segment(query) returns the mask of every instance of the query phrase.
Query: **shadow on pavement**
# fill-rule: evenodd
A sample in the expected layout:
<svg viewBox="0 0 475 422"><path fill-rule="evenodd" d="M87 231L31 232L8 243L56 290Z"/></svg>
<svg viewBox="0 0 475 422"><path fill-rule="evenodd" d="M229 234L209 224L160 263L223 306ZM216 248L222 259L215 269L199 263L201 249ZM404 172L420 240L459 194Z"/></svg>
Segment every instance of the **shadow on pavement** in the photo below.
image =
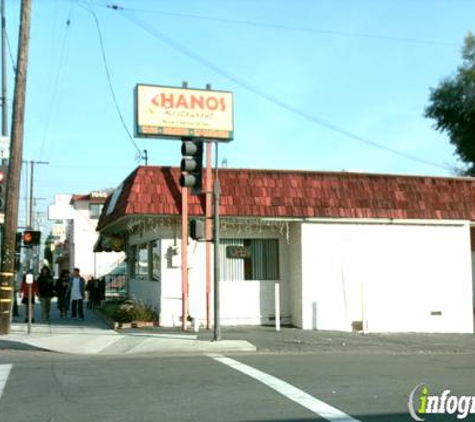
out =
<svg viewBox="0 0 475 422"><path fill-rule="evenodd" d="M24 343L15 341L1 340L0 341L0 350L15 350L30 351L34 351L51 352L51 351L43 348L37 347Z"/></svg>

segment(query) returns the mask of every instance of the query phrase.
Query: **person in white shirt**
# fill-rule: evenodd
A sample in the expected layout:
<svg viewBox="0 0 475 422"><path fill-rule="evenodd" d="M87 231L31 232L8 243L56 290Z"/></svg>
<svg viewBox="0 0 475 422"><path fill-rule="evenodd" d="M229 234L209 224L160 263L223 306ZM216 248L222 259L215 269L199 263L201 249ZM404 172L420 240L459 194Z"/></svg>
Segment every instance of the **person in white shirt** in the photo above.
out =
<svg viewBox="0 0 475 422"><path fill-rule="evenodd" d="M84 310L83 303L85 296L85 287L86 283L83 277L80 276L80 271L78 268L74 268L73 273L68 286L67 296L69 296L71 300L71 316L73 319L77 319L78 315L80 320L84 320Z"/></svg>

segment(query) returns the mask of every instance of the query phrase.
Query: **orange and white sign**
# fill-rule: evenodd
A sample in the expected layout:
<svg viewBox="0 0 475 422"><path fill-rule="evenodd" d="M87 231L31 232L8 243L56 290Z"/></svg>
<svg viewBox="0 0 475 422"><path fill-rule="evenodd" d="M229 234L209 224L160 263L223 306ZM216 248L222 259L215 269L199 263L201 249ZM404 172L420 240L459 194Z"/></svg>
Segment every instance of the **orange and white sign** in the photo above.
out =
<svg viewBox="0 0 475 422"><path fill-rule="evenodd" d="M228 141L233 139L233 96L231 92L203 90L146 85L136 85L136 136L155 137L193 137Z"/></svg>

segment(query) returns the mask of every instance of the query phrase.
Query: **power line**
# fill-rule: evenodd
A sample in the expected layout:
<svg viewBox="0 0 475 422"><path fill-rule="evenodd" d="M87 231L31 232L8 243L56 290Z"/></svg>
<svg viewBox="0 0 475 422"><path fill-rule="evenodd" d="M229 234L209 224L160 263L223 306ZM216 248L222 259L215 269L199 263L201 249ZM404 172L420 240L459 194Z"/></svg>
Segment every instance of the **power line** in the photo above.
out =
<svg viewBox="0 0 475 422"><path fill-rule="evenodd" d="M59 82L60 77L64 63L64 57L66 48L66 44L69 33L70 24L73 10L74 3L72 2L70 7L68 16L66 22L66 30L63 37L61 48L59 63L56 69L57 69L53 86L52 93L50 97L49 105L47 115L43 138L41 143L40 152L39 156L42 157L45 144L53 112L53 108L56 98L58 90Z"/></svg>
<svg viewBox="0 0 475 422"><path fill-rule="evenodd" d="M432 45L436 45L449 47L458 46L458 44L454 42L440 41L392 36L353 32L321 29L317 28L305 27L245 20L240 20L227 18L202 15L180 13L149 9L139 9L123 7L116 4L110 4L106 5L95 3L96 6L109 8L109 9L167 16L222 23L236 25L243 25L261 28L265 28L296 32L302 32L327 35L333 35L347 37L373 39L383 41L388 41L404 43Z"/></svg>
<svg viewBox="0 0 475 422"><path fill-rule="evenodd" d="M197 54L171 38L167 36L155 28L151 27L137 18L121 13L122 16L151 34L166 44L205 66L209 68L218 74L232 81L243 88L256 95L292 113L313 123L317 124L346 137L367 145L418 163L450 171L449 167L388 147L351 132L305 111L301 110L293 105L282 100L276 96L268 93L247 81L221 68L210 61Z"/></svg>
<svg viewBox="0 0 475 422"><path fill-rule="evenodd" d="M115 93L113 86L108 64L100 24L96 14L90 7L90 5L86 2L83 4L78 2L77 4L83 8L90 13L93 17L96 27L97 31L102 55L103 63L112 99L117 113L123 127L129 139L137 150L139 159L143 159L142 153L140 149L134 139L128 128L119 106Z"/></svg>
<svg viewBox="0 0 475 422"><path fill-rule="evenodd" d="M8 33L5 29L5 35L6 37L9 54L14 74L16 73L16 63L14 58L12 52L10 41L8 35Z"/></svg>

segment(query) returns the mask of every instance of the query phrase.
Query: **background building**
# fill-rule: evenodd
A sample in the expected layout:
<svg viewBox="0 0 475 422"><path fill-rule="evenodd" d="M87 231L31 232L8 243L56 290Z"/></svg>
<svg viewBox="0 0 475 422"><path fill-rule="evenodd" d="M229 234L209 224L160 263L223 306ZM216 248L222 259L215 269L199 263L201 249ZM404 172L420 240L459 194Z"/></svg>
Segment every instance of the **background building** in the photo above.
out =
<svg viewBox="0 0 475 422"><path fill-rule="evenodd" d="M61 270L66 269L70 270L75 267L80 268L83 277L101 277L111 272L123 263L125 254L114 252L94 252L94 246L98 238L96 227L109 191L95 191L85 195L57 195L54 204L50 205L48 211L48 219L54 221L52 228L52 234L54 238L53 265L56 274L59 274Z"/></svg>

